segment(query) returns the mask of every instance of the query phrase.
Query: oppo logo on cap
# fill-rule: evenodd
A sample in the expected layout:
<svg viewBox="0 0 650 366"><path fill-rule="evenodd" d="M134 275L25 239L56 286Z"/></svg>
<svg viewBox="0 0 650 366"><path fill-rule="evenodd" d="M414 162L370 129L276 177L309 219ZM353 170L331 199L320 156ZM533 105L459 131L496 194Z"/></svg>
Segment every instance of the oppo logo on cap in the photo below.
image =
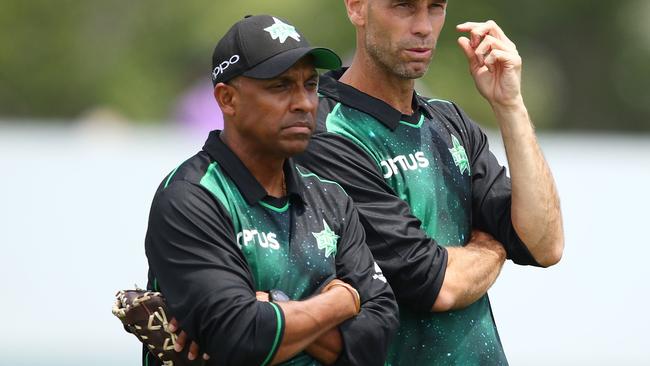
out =
<svg viewBox="0 0 650 366"><path fill-rule="evenodd" d="M220 74L224 73L227 68L231 65L237 63L240 59L239 55L233 55L227 60L225 60L215 67L212 72L212 77L214 81Z"/></svg>

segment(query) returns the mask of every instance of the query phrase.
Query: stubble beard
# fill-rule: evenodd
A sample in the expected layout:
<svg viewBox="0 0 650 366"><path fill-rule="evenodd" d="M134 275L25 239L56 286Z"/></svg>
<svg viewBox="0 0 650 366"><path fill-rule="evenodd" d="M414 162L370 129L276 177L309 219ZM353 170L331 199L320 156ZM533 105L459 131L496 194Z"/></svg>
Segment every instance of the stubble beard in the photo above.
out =
<svg viewBox="0 0 650 366"><path fill-rule="evenodd" d="M393 50L392 44L387 44L376 41L375 37L370 36L366 38L365 46L368 54L375 64L388 73L403 79L411 80L420 78L424 76L428 70L430 61L421 69L417 69L409 68L408 63L400 60L397 51ZM396 49L400 49L399 44L396 48Z"/></svg>

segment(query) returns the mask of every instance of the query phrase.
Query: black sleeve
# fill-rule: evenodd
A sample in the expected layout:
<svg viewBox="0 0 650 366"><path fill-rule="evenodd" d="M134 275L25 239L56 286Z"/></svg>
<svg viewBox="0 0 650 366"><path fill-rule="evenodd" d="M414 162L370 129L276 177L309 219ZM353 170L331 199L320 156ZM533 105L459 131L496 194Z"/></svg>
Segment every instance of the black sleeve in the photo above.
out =
<svg viewBox="0 0 650 366"><path fill-rule="evenodd" d="M381 271L376 265L371 253L365 243L364 231L359 222L357 213L353 206L352 201L348 199L346 206L346 225L342 233L337 252L336 261L337 277L350 284L358 290L361 298L361 312L355 317L348 320L339 326L342 335L343 343L342 353L337 361L336 365L383 365L390 342L399 324L397 305L392 291Z"/></svg>
<svg viewBox="0 0 650 366"><path fill-rule="evenodd" d="M490 149L487 137L477 124L467 117L461 109L454 105L456 113L465 125L469 141L469 150L472 178L472 209L473 227L488 232L504 245L508 258L518 264L539 266L525 245L521 240L513 227L511 217L511 182L506 173L506 168L500 165Z"/></svg>
<svg viewBox="0 0 650 366"><path fill-rule="evenodd" d="M269 363L280 344L284 329L284 316L280 307L272 303L257 301L251 275L245 260L234 241L235 235L231 219L219 202L200 187L184 181L177 181L157 193L152 205L145 245L150 269L167 301L171 311L180 322L180 327L199 343L205 352L220 365L259 365Z"/></svg>
<svg viewBox="0 0 650 366"><path fill-rule="evenodd" d="M442 285L447 263L447 250L438 245L421 230L421 222L411 213L409 205L398 197L392 189L386 184L380 171L368 155L352 142L343 137L334 134L323 132L313 137L306 152L296 159L299 163L320 176L335 180L340 183L353 200L366 234L366 241L372 253L388 280L399 303L419 310L430 312Z"/></svg>

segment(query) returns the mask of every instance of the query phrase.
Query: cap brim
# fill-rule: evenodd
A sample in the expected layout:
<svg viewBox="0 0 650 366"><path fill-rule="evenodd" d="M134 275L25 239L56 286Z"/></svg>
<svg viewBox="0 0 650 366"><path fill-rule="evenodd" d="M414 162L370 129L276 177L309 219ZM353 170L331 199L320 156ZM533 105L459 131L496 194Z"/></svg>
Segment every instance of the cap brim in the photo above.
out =
<svg viewBox="0 0 650 366"><path fill-rule="evenodd" d="M290 68L297 62L305 56L309 55L313 56L314 66L318 68L331 70L340 68L342 64L341 60L338 55L329 49L320 47L305 47L288 50L269 58L243 73L242 75L253 78L262 79L268 79L273 78L283 73Z"/></svg>

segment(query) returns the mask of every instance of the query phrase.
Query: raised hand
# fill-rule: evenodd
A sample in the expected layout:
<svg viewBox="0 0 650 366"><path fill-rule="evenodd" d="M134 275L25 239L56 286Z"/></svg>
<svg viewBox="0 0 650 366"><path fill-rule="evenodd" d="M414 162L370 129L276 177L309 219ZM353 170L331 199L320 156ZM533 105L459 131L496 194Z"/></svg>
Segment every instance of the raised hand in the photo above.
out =
<svg viewBox="0 0 650 366"><path fill-rule="evenodd" d="M475 81L477 88L483 97L487 99L493 108L506 107L517 107L523 104L521 93L521 72L522 62L515 45L495 22L490 20L486 22L468 22L457 25L457 31L469 33L469 37L459 37L458 43L468 59L470 71Z"/></svg>

